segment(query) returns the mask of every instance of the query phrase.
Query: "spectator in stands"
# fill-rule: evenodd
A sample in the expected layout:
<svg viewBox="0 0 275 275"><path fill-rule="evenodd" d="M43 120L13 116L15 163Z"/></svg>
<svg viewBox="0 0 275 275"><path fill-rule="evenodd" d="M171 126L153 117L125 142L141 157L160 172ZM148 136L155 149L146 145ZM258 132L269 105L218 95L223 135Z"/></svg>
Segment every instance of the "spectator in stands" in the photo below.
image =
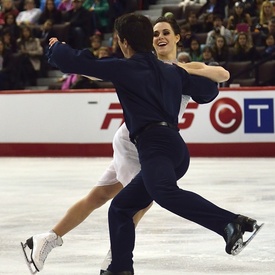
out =
<svg viewBox="0 0 275 275"><path fill-rule="evenodd" d="M98 57L100 47L102 46L102 39L101 35L97 34L94 34L94 35L90 37L90 50L96 58L97 57Z"/></svg>
<svg viewBox="0 0 275 275"><path fill-rule="evenodd" d="M24 79L25 85L29 84L32 85L36 85L36 80L40 70L41 66L41 61L43 53L43 49L38 38L35 38L32 34L32 29L28 26L23 26L21 29L21 35L17 42L18 47L18 51L21 55L22 59L23 67L25 71L24 74Z"/></svg>
<svg viewBox="0 0 275 275"><path fill-rule="evenodd" d="M212 48L213 52L213 56L216 62L221 63L227 63L230 59L229 50L225 37L221 35L217 35L219 36L216 36L215 43Z"/></svg>
<svg viewBox="0 0 275 275"><path fill-rule="evenodd" d="M20 12L25 10L25 0L14 0L16 6ZM40 1L42 0L34 0L35 6L36 8L40 8Z"/></svg>
<svg viewBox="0 0 275 275"><path fill-rule="evenodd" d="M212 62L216 62L213 56L213 51L211 47L206 45L206 46L203 47L202 52L202 62L203 62L207 65L211 63Z"/></svg>
<svg viewBox="0 0 275 275"><path fill-rule="evenodd" d="M62 15L60 10L57 10L56 5L54 0L46 0L44 9L43 10L39 18L38 23L38 24L43 25L47 20L51 20L53 24L61 24L62 22Z"/></svg>
<svg viewBox="0 0 275 275"><path fill-rule="evenodd" d="M189 51L192 39L196 38L194 32L193 34L190 28L189 24L184 24L180 26L181 34L180 32L181 38L181 39L178 44L178 46L179 50L184 51Z"/></svg>
<svg viewBox="0 0 275 275"><path fill-rule="evenodd" d="M271 34L275 35L275 16L273 16L268 22L267 27L264 27L260 28L260 46L265 46L265 42L267 35Z"/></svg>
<svg viewBox="0 0 275 275"><path fill-rule="evenodd" d="M275 36L274 34L270 34L266 36L265 45L265 50L263 56L263 58L267 58L274 59L275 57Z"/></svg>
<svg viewBox="0 0 275 275"><path fill-rule="evenodd" d="M251 61L253 62L258 60L260 56L253 44L251 38L249 37L249 33L245 32L241 32L239 33L238 33L236 41L234 45L234 51L232 55L232 60L235 61Z"/></svg>
<svg viewBox="0 0 275 275"><path fill-rule="evenodd" d="M0 37L0 91L2 90L6 90L11 88L10 82L11 82L10 76L11 74L11 52L5 48L3 40Z"/></svg>
<svg viewBox="0 0 275 275"><path fill-rule="evenodd" d="M212 30L207 34L206 45L208 45L212 47L214 46L216 39L217 36L222 35L226 40L227 45L232 45L234 41L233 38L231 31L227 29L223 26L223 22L221 17L219 16L221 15L214 15L213 26L213 30Z"/></svg>
<svg viewBox="0 0 275 275"><path fill-rule="evenodd" d="M261 30L262 34L262 35L275 34L275 16L273 16L268 22L267 26L262 28Z"/></svg>
<svg viewBox="0 0 275 275"><path fill-rule="evenodd" d="M72 0L73 7L74 8L64 13L64 21L69 23L70 24L69 35L69 43L73 48L82 49L88 47L89 43L89 38L91 30L91 22L89 12L82 6L83 2L83 0Z"/></svg>
<svg viewBox="0 0 275 275"><path fill-rule="evenodd" d="M250 27L252 26L252 22L251 17L249 14L244 12L244 4L241 2L236 2L234 6L234 10L232 15L228 17L227 28L228 29L232 31L234 35L239 31L238 28L239 25L240 27L240 24L247 24L249 28Z"/></svg>
<svg viewBox="0 0 275 275"><path fill-rule="evenodd" d="M213 25L214 15L213 13L208 13L204 16L202 32L206 33L212 30L213 29Z"/></svg>
<svg viewBox="0 0 275 275"><path fill-rule="evenodd" d="M249 14L252 18L252 16L257 16L255 15L256 9L256 4L255 0L242 0L242 2L244 5L244 12ZM237 0L239 1L241 0Z"/></svg>
<svg viewBox="0 0 275 275"><path fill-rule="evenodd" d="M44 9L45 9L47 0L40 0L40 6L39 7L42 12ZM53 0L54 2L55 7L59 6L59 4L60 4L62 0Z"/></svg>
<svg viewBox="0 0 275 275"><path fill-rule="evenodd" d="M189 53L184 51L179 53L178 54L177 58L178 62L184 63L188 63L191 62L191 57Z"/></svg>
<svg viewBox="0 0 275 275"><path fill-rule="evenodd" d="M38 23L38 20L41 14L42 13L40 9L35 7L35 5L34 0L25 0L25 10L20 12L16 18L16 22L19 26L23 24L28 25L34 25Z"/></svg>
<svg viewBox="0 0 275 275"><path fill-rule="evenodd" d="M9 28L4 28L1 33L2 39L4 44L4 48L10 52L13 53L17 53L17 48L16 39L12 34Z"/></svg>
<svg viewBox="0 0 275 275"><path fill-rule="evenodd" d="M73 0L62 0L58 6L57 5L57 9L61 11L61 12L65 12L71 10L73 8L72 1Z"/></svg>
<svg viewBox="0 0 275 275"><path fill-rule="evenodd" d="M51 19L47 19L39 28L35 28L33 31L33 35L40 40L40 43L43 48L44 53L45 53L47 48L48 48L48 44L49 38L54 37L56 37L56 34L53 29L53 22Z"/></svg>
<svg viewBox="0 0 275 275"><path fill-rule="evenodd" d="M197 4L202 5L202 6L206 4L207 2L207 0L183 0L179 3L179 7L180 6L182 7L184 12L185 12L187 6L191 6Z"/></svg>
<svg viewBox="0 0 275 275"><path fill-rule="evenodd" d="M202 19L208 14L210 13L215 14L220 14L223 19L225 16L225 9L227 2L226 0L207 0L207 2L202 6L197 15L198 15L199 18Z"/></svg>
<svg viewBox="0 0 275 275"><path fill-rule="evenodd" d="M254 12L249 13L250 15L255 17L258 18L259 18L262 4L265 1L263 0L254 0L253 11Z"/></svg>
<svg viewBox="0 0 275 275"><path fill-rule="evenodd" d="M261 27L266 28L268 24L268 22L274 15L274 11L273 4L269 1L267 0L262 3L259 19L259 22L261 26Z"/></svg>
<svg viewBox="0 0 275 275"><path fill-rule="evenodd" d="M98 51L98 58L103 58L110 57L110 51L109 47L103 46L101 46Z"/></svg>
<svg viewBox="0 0 275 275"><path fill-rule="evenodd" d="M199 33L203 32L203 28L202 23L198 21L198 18L195 12L194 11L190 11L187 17L187 20L183 23L188 24L189 24L191 32L195 33Z"/></svg>
<svg viewBox="0 0 275 275"><path fill-rule="evenodd" d="M99 31L103 33L109 30L109 18L108 14L109 10L109 5L107 0L85 0L84 4L83 2L83 7L87 9L90 12L92 21L92 26L94 26L94 30L93 30L92 34L97 31Z"/></svg>
<svg viewBox="0 0 275 275"><path fill-rule="evenodd" d="M15 21L15 16L11 13L9 13L5 15L5 24L3 26L3 30L7 30L8 29L11 35L13 40L16 41L16 39L18 39L20 35L20 27L18 26L17 25Z"/></svg>
<svg viewBox="0 0 275 275"><path fill-rule="evenodd" d="M11 14L16 18L19 13L19 10L15 7L14 2L13 0L2 0L1 3L0 20L0 25L4 25L5 23L5 17L7 14Z"/></svg>
<svg viewBox="0 0 275 275"><path fill-rule="evenodd" d="M202 56L201 47L199 42L198 39L194 38L191 40L189 53L191 58L191 61L196 61L201 62L202 60Z"/></svg>

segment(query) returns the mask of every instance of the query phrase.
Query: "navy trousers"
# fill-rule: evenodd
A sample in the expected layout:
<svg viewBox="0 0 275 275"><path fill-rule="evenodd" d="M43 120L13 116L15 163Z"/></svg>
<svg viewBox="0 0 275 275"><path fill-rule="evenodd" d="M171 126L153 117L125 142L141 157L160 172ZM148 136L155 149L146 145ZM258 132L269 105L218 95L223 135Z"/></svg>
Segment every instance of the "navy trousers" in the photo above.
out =
<svg viewBox="0 0 275 275"><path fill-rule="evenodd" d="M107 269L112 272L127 271L133 271L133 252L135 241L135 227L133 221L133 216L140 210L146 207L153 201L157 203L162 207L184 218L194 222L223 236L226 225L236 218L237 215L226 210L222 209L193 192L182 190L177 185L177 180L185 174L189 165L189 153L186 145L180 135L176 130L162 126L156 126L144 132L140 135L136 146L138 151L141 166L141 170L137 176L113 199L109 209L109 225L112 256L112 263Z"/></svg>

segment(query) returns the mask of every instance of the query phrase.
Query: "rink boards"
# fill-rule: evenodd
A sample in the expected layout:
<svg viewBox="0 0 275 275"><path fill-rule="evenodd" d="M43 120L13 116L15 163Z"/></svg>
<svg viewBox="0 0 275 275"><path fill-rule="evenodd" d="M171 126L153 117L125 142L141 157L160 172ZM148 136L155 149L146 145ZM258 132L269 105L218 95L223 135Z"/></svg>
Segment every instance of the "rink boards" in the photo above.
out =
<svg viewBox="0 0 275 275"><path fill-rule="evenodd" d="M44 91L32 91L0 92L0 156L112 156L112 137L123 121L123 114L114 89L98 89L94 90ZM188 145L191 155L196 156L275 156L274 109L275 87L235 88L222 89L218 97L211 104L199 105L192 101L188 104L185 114L179 122L180 133Z"/></svg>

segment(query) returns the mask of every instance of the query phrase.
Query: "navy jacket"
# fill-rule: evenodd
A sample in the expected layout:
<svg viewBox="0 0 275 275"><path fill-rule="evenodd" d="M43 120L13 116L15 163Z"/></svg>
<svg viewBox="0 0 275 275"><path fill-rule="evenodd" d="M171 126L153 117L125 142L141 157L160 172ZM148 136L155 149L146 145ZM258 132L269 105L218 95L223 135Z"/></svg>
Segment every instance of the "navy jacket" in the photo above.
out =
<svg viewBox="0 0 275 275"><path fill-rule="evenodd" d="M57 42L49 50L48 56L50 64L57 67L64 73L74 73L84 75L93 76L113 83L116 89L117 94L123 109L126 124L130 134L131 139L145 127L151 123L164 121L172 124L177 125L178 121L178 116L182 94L190 96L199 103L205 103L214 99L218 94L218 89L216 83L203 77L191 76L184 70L175 65L166 64L159 60L151 53L139 53L128 59L119 59L115 58L97 59L91 54L89 50L76 50L65 44Z"/></svg>

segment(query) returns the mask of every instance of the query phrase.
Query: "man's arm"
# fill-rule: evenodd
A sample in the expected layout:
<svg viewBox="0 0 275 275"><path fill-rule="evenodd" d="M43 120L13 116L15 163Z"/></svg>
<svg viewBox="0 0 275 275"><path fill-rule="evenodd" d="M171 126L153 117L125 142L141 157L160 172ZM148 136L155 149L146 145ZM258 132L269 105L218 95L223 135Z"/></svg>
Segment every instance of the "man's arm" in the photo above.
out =
<svg viewBox="0 0 275 275"><path fill-rule="evenodd" d="M186 70L189 74L206 77L213 81L218 83L226 81L230 78L230 73L221 66L209 66L205 64L202 62L198 62L182 63L178 62L180 63L175 64Z"/></svg>

